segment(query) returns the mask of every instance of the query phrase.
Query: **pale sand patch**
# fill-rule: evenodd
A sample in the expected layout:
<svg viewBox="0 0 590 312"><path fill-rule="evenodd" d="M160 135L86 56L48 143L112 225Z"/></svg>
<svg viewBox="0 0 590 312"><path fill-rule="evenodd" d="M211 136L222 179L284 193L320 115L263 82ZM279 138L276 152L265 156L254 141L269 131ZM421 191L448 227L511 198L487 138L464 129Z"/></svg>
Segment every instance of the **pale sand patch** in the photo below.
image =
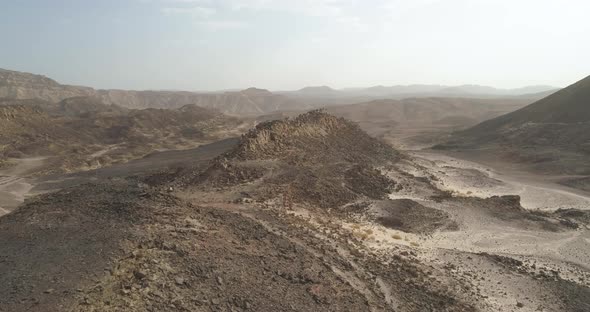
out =
<svg viewBox="0 0 590 312"><path fill-rule="evenodd" d="M46 158L42 157L34 157L36 158L15 159L16 165L5 170L0 171L0 216L10 212L23 202L30 192L33 187L32 180L26 178L27 175L37 168L42 166Z"/></svg>
<svg viewBox="0 0 590 312"><path fill-rule="evenodd" d="M434 181L435 185L439 188L460 196L471 196L485 198L492 196L517 195L521 196L521 204L524 208L531 209L554 210L561 208L574 208L584 210L590 209L590 196L579 193L575 190L552 182L547 181L547 177L538 176L533 174L526 175L512 176L510 172L499 171L477 163L440 154L415 152L414 156L418 158L418 162L423 168L414 168L414 175L420 176L420 171L434 175L438 181Z"/></svg>

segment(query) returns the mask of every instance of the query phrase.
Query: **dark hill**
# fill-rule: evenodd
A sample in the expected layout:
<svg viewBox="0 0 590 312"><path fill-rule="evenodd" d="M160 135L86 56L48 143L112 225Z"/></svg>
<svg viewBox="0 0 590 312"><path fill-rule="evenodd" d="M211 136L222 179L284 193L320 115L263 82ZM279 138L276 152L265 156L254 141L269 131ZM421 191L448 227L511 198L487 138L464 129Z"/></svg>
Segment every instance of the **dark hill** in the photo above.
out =
<svg viewBox="0 0 590 312"><path fill-rule="evenodd" d="M534 123L564 123L568 124L573 123L590 122L590 75L584 79L568 87L554 93L534 103L516 111L485 122L473 128L474 131L484 128L496 128L533 122Z"/></svg>
<svg viewBox="0 0 590 312"><path fill-rule="evenodd" d="M590 173L590 164L588 160L590 156L590 76L545 98L516 111L481 123L473 127L455 134L447 142L436 147L440 149L495 149L505 155L510 155L511 159L534 165L537 169L583 174Z"/></svg>
<svg viewBox="0 0 590 312"><path fill-rule="evenodd" d="M191 173L181 179L187 186L204 188L212 185L241 193L247 193L257 200L277 200L282 194L295 202L311 204L316 207L336 208L362 198L383 199L390 191L393 183L376 168L398 161L401 155L389 146L365 133L355 123L331 115L322 110L316 110L301 115L295 118L262 123L244 135L237 146L232 150L217 158L210 167L202 172Z"/></svg>
<svg viewBox="0 0 590 312"><path fill-rule="evenodd" d="M394 156L395 152L388 146L369 136L354 123L343 118L339 118L331 115L322 110L316 110L298 116L293 119L278 120L262 123L244 135L239 146L227 156L244 160L279 159L298 159L304 162L315 160L338 162L340 161L359 162L363 161L372 163L376 160Z"/></svg>

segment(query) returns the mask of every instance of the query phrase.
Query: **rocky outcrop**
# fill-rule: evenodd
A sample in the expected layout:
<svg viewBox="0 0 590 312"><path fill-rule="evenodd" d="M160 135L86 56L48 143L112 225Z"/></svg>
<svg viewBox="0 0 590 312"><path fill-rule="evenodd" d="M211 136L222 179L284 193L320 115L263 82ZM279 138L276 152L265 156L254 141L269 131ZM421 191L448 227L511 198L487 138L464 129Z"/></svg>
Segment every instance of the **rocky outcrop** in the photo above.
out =
<svg viewBox="0 0 590 312"><path fill-rule="evenodd" d="M217 158L210 167L201 172L191 172L178 180L186 186L206 189L212 186L217 188L238 189L261 201L280 197L287 202L304 203L323 208L339 208L346 204L363 198L382 199L390 192L395 183L383 175L377 168L396 162L402 157L400 153L378 140L369 136L355 124L344 119L335 117L322 110L316 110L301 115L296 118L262 123L244 135L235 148Z"/></svg>
<svg viewBox="0 0 590 312"><path fill-rule="evenodd" d="M292 161L305 162L322 161L335 163L339 161L373 163L387 159L392 160L400 155L384 143L368 135L352 122L329 114L323 110L314 110L291 119L273 121L262 123L244 135L239 146L227 156L230 158L245 159L273 159L288 158Z"/></svg>

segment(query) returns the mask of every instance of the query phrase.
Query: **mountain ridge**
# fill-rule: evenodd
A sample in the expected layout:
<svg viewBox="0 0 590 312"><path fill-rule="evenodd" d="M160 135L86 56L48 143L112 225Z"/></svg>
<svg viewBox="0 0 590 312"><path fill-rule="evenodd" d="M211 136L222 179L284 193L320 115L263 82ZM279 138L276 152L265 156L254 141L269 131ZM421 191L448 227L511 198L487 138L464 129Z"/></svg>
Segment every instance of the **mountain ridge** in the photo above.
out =
<svg viewBox="0 0 590 312"><path fill-rule="evenodd" d="M563 170L570 173L586 174L590 173L590 163L588 159L590 155L590 76L581 80L536 102L510 113L485 121L470 128L453 134L446 142L434 147L438 149L473 150L484 148L494 148L505 154L513 154L520 162L531 163L543 170Z"/></svg>
<svg viewBox="0 0 590 312"><path fill-rule="evenodd" d="M463 97L503 97L522 96L526 93L539 93L529 91L544 91L555 90L551 87L547 90L531 87L527 87L516 89L500 89L479 86L480 93L476 93L456 87L433 85L419 85L377 86L368 88L336 89L326 86L306 87L296 91L288 91L272 92L265 89L251 88L241 90L217 92L207 92L146 90L94 89L90 87L63 85L52 79L41 75L1 69L0 74L0 98L23 99L40 99L55 103L71 97L90 96L98 98L106 104L114 104L127 108L137 109L146 108L178 108L188 104L194 104L204 107L217 109L226 114L233 115L252 115L263 114L277 111L294 110L303 111L320 107L338 105L342 100L346 104L380 98L398 98L444 96Z"/></svg>
<svg viewBox="0 0 590 312"><path fill-rule="evenodd" d="M93 97L99 99L106 104L115 104L123 107L135 109L148 108L168 108L175 109L190 104L195 104L203 107L216 109L226 114L235 115L247 115L265 113L283 109L305 109L310 107L305 104L278 94L274 94L267 90L254 88L237 91L218 93L199 93L187 91L158 91L146 90L142 91L109 89L104 90L87 87L63 85L45 76L1 69L0 74L0 98L21 99L39 99L51 102L59 102L72 97Z"/></svg>

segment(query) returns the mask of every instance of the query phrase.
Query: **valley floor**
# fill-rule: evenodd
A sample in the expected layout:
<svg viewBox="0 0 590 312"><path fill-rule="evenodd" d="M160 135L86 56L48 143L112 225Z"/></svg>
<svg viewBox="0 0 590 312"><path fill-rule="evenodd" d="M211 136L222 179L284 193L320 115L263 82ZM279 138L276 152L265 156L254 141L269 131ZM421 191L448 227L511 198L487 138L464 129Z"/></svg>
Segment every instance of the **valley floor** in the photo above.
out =
<svg viewBox="0 0 590 312"><path fill-rule="evenodd" d="M25 251L19 251L16 243L0 242L0 249L15 253L0 255L0 268L17 262L22 252L31 258L52 256L51 271L65 273L70 283L45 281L52 276L26 276L23 281L44 286L32 289L21 298L11 293L10 284L19 279L15 272L5 278L0 289L0 311L42 311L57 304L75 305L72 311L160 310L195 310L215 311L231 306L234 311L256 310L271 311L272 307L262 308L262 304L272 301L275 310L299 310L313 306L320 312L337 306L341 310L398 311L590 311L590 229L587 224L576 228L566 228L529 213L538 210L539 216L564 208L590 209L590 196L582 191L559 185L550 178L524 174L428 151L414 151L412 162L402 162L387 174L405 186L389 195L392 201L409 200L429 209L447 214L454 225L445 229L438 220L433 225L435 230L424 232L405 231L377 223L372 216L379 209L369 208L368 214L336 217L301 204L286 212L279 203L229 203L217 194L172 192L161 201L163 195L153 194L139 186L123 184L103 191L89 184L81 188L78 195L48 195L47 200L65 207L83 207L103 196L107 206L119 207L114 192L121 192L125 203L136 201L126 198L136 196L144 207L155 207L156 214L137 221L120 235L126 239L109 248L110 233L103 238L111 260L101 254L100 267L86 272L75 260L67 270L54 255L54 250L34 246L57 244L69 233L64 229L41 228ZM0 173L0 213L11 211L31 193L42 193L84 183L105 183L110 180L173 168L180 165L200 166L236 144L235 140L226 140L190 150L161 152L128 163L86 172L34 180L26 177L44 161L40 158L24 159ZM501 203L487 197L517 194L527 212L506 210ZM93 239L80 231L80 243L71 252L90 263L94 246L85 243ZM0 232L20 237L8 222ZM79 283L75 280L91 273L94 277L92 283ZM55 241L44 237L43 231L57 232ZM450 193L448 198L438 199L434 194L440 191ZM25 270L35 265L32 259L18 267ZM16 212L2 218L19 217ZM99 271L108 267L107 276ZM67 289L78 288L74 295ZM106 220L103 226L112 227ZM99 228L94 233L105 233Z"/></svg>
<svg viewBox="0 0 590 312"><path fill-rule="evenodd" d="M584 210L590 210L590 192L577 189L560 184L561 180L569 177L565 176L536 174L520 169L517 165L498 162L484 162L476 160L472 160L460 154L454 155L445 154L426 150L411 152L418 162L426 167L426 171L435 175L441 181L436 185L441 189L450 191L457 195L466 195L485 198L496 195L520 195L522 206L527 209L554 210L561 208L574 208Z"/></svg>
<svg viewBox="0 0 590 312"><path fill-rule="evenodd" d="M478 255L496 255L512 259L522 273L537 274L541 272L553 272L565 280L590 288L590 226L586 225L574 230L557 232L533 225L527 217L504 219L485 210L497 208L459 200L436 202L419 192L393 193L392 198L410 198L427 207L439 209L451 214L452 218L460 224L458 231L440 231L431 235L413 238L419 243L420 258L426 262L456 264L456 275L478 276L471 280L492 307L492 311L512 311L516 300L525 306L517 311L546 311L537 303L544 302L551 293L544 289L547 285L532 278L515 277L511 273L483 263ZM545 212L571 208L590 211L590 196L584 192L557 184L551 177L535 175L530 173L503 171L500 166L493 167L429 151L412 152L418 166L405 169L413 175L431 177L434 185L460 198L478 197L483 199L493 196L520 195L522 206L528 210ZM396 241L389 239L388 243Z"/></svg>

